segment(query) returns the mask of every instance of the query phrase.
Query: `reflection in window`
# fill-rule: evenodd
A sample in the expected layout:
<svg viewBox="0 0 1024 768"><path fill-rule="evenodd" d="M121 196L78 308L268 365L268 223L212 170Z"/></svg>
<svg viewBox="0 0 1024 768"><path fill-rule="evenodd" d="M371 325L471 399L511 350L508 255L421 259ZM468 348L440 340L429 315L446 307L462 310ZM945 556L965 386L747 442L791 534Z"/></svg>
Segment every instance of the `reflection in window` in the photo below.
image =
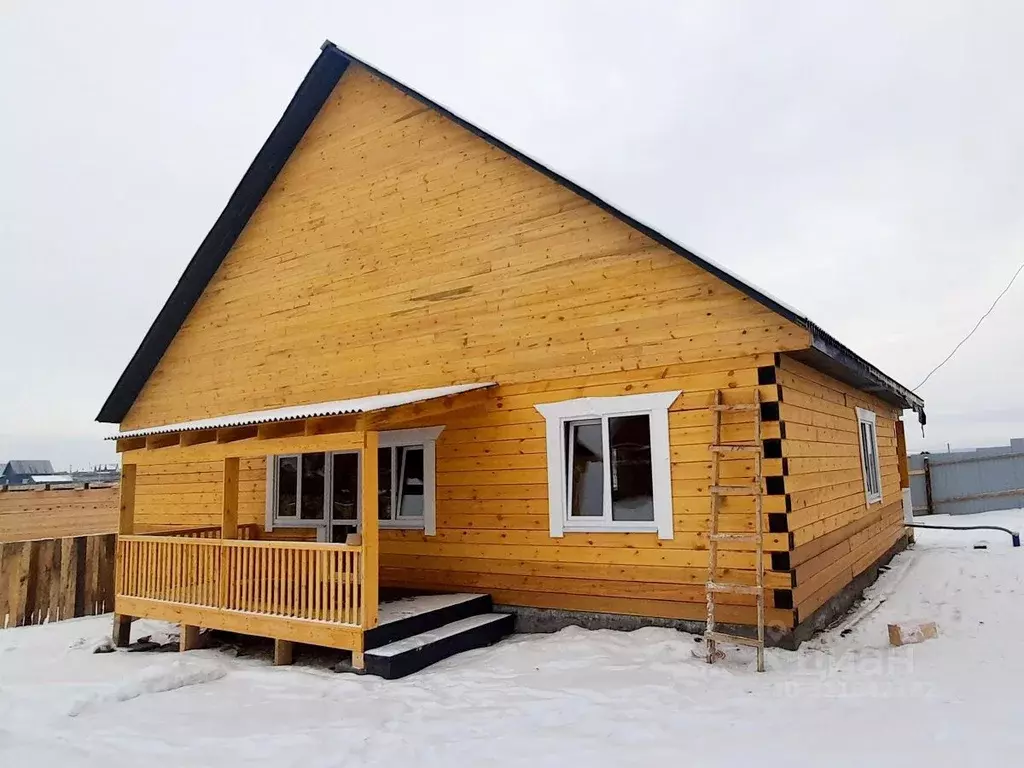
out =
<svg viewBox="0 0 1024 768"><path fill-rule="evenodd" d="M298 456L282 456L278 458L277 479L277 513L279 517L295 517L298 492Z"/></svg>
<svg viewBox="0 0 1024 768"><path fill-rule="evenodd" d="M654 520L653 483L651 452L650 420L647 414L568 421L565 426L567 507L570 518L603 518L607 521L638 521L649 522ZM610 488L609 498L605 494L606 486Z"/></svg>
<svg viewBox="0 0 1024 768"><path fill-rule="evenodd" d="M611 458L611 518L616 521L654 521L653 481L651 454L650 417L646 415L610 417L608 423Z"/></svg>
<svg viewBox="0 0 1024 768"><path fill-rule="evenodd" d="M378 448L378 520L392 520L393 476L392 468L394 448Z"/></svg>
<svg viewBox="0 0 1024 768"><path fill-rule="evenodd" d="M332 516L334 520L357 520L357 512L359 500L358 491L358 472L359 466L358 453L339 453L332 456Z"/></svg>
<svg viewBox="0 0 1024 768"><path fill-rule="evenodd" d="M396 506L399 517L410 517L419 518L423 516L424 510L424 450L422 446L407 446L396 449L396 462L399 468L398 498Z"/></svg>
<svg viewBox="0 0 1024 768"><path fill-rule="evenodd" d="M301 519L310 520L324 520L325 502L325 453L308 453L301 456L301 492L300 515Z"/></svg>
<svg viewBox="0 0 1024 768"><path fill-rule="evenodd" d="M599 517L603 516L605 475L604 466L604 458L605 454L602 435L602 425L600 420L571 421L566 424L567 473L567 482L570 517Z"/></svg>

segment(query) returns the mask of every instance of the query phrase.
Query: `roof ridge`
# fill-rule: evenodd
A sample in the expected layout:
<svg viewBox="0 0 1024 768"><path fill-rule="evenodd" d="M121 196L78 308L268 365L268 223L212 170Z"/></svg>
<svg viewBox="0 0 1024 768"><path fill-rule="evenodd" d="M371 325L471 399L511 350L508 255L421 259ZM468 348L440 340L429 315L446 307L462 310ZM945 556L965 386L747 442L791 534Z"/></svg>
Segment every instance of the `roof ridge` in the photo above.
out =
<svg viewBox="0 0 1024 768"><path fill-rule="evenodd" d="M810 350L852 374L864 387L888 395L890 400L923 413L923 400L908 388L898 383L829 335L797 310L749 283L722 266L691 251L648 224L641 222L587 189L338 46L328 39L275 127L191 261L100 410L96 421L115 423L122 421L186 318L296 146L352 61L386 82L499 149L512 156L615 217L653 241L684 258L789 321L809 331L811 338Z"/></svg>

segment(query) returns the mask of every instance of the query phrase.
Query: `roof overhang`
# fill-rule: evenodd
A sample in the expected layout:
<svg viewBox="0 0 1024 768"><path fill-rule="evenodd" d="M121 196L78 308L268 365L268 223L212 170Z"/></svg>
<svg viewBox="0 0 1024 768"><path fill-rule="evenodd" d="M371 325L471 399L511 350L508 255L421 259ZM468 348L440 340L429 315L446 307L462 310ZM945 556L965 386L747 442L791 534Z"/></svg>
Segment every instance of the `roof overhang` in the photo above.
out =
<svg viewBox="0 0 1024 768"><path fill-rule="evenodd" d="M495 382L483 382L407 391L343 400L226 415L120 432L105 439L117 441L117 450L123 454L126 463L157 463L165 461L211 460L233 456L252 457L272 454L345 449L361 445L360 433L397 428L475 406L490 398ZM354 436L349 440L341 435Z"/></svg>
<svg viewBox="0 0 1024 768"><path fill-rule="evenodd" d="M801 318L803 324L811 333L811 345L808 349L787 353L792 357L820 371L902 409L909 409L918 413L921 424L925 422L923 399L911 390L897 382L805 318Z"/></svg>

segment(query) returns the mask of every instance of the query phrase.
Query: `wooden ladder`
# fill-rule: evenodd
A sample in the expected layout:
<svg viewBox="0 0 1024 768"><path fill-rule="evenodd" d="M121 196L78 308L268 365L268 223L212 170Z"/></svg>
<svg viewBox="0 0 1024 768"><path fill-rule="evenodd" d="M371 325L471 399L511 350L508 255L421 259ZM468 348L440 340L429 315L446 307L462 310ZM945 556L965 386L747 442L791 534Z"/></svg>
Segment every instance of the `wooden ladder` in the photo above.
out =
<svg viewBox="0 0 1024 768"><path fill-rule="evenodd" d="M715 662L717 642L727 642L755 647L757 651L757 671L764 672L765 598L764 579L763 504L763 450L760 393L755 389L753 404L723 405L722 391L717 389L712 407L714 417L713 438L710 446L711 460L709 543L709 563L706 587L707 621L705 635L707 663ZM757 610L757 638L716 631L716 596L722 593L755 595ZM755 585L720 583L715 581L718 570L718 549L721 542L751 544L756 554L756 570ZM728 495L753 497L755 501L755 520L754 533L723 533L719 531L719 516L722 497ZM745 454L754 456L754 480L752 484L732 485L721 485L720 462L724 454L737 456ZM752 412L754 419L754 439L750 441L726 443L722 439L722 415L728 412Z"/></svg>

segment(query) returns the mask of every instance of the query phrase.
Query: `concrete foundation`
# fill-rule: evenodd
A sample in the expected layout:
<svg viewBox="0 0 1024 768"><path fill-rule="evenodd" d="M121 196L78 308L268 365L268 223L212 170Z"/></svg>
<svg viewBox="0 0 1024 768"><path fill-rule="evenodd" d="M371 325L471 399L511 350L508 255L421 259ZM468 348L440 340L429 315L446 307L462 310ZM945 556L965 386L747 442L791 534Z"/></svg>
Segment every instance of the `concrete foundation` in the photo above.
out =
<svg viewBox="0 0 1024 768"><path fill-rule="evenodd" d="M630 631L646 627L663 627L702 636L705 626L705 621L673 619L615 614L503 605L495 605L495 611L513 613L516 617L516 631L522 633L553 633L569 626L578 626L588 629L608 629L620 631ZM790 628L774 627L768 625L765 630L766 644L771 647L783 646L791 632ZM735 625L718 623L719 630L738 635L755 636L756 629L748 625Z"/></svg>
<svg viewBox="0 0 1024 768"><path fill-rule="evenodd" d="M552 633L569 626L578 626L588 629L608 629L622 631L630 631L645 627L657 627L670 628L701 636L705 627L705 621L682 620L615 614L500 605L495 606L496 611L515 614L517 633ZM766 646L797 650L801 643L831 624L850 609L868 587L877 580L880 568L886 564L899 552L907 547L909 540L905 534L880 558L832 598L794 628L766 626ZM739 635L754 636L754 628L747 625L719 624L719 630Z"/></svg>

